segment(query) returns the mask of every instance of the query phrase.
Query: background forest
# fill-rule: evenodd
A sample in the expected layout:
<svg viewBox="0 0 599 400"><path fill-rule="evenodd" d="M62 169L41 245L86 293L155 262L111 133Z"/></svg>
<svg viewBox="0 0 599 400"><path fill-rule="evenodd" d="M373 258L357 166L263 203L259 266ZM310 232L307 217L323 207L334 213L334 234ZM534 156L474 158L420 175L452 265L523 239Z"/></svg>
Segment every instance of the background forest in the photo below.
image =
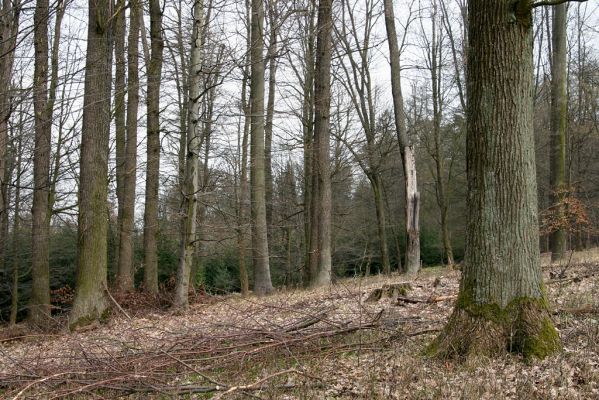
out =
<svg viewBox="0 0 599 400"><path fill-rule="evenodd" d="M314 96L317 6L311 0L264 0L264 24L252 32L250 0L208 0L194 9L189 1L117 1L112 15L114 48L109 49L112 82L97 93L110 93L110 123L108 170L95 179L108 181L108 208L101 211L108 222L107 243L108 287L173 290L181 255L182 240L191 245L193 288L216 294L243 290L243 270L252 271L250 233L250 194L255 166L250 160L251 92L264 94L264 190L270 272L274 287L293 287L307 284L310 231L310 195L313 176ZM3 0L0 16L2 20L0 110L0 176L3 201L0 205L0 321L24 319L36 290L31 278L46 256L52 305L58 312L72 301L79 255L78 226L79 205L86 201L81 195L80 159L97 153L82 138L85 104L87 3L79 0L55 0L40 10L29 0ZM340 0L333 3L329 164L332 201L331 249L333 278L401 270L406 264L405 182L391 93L391 77L382 0ZM420 260L424 266L459 263L464 253L466 211L465 69L467 10L465 0L405 0L395 2L406 131L415 154L420 200ZM534 8L535 144L542 252L550 251L550 237L557 229L564 230L568 249L584 250L599 245L599 5L594 1L568 4L566 40L567 93L564 182L559 197L567 207L566 215L556 217L551 161L551 89L553 36L551 7ZM263 45L265 81L261 91L249 79L257 64L250 61L257 31ZM197 170L197 186L185 190L189 168ZM157 266L157 282L144 275L150 262ZM186 231L184 216L195 221L198 230ZM192 140L186 135L192 123L201 133ZM195 53L200 61L199 73L192 74ZM190 107L197 107L197 119L188 117ZM254 287L253 273L244 285Z"/></svg>

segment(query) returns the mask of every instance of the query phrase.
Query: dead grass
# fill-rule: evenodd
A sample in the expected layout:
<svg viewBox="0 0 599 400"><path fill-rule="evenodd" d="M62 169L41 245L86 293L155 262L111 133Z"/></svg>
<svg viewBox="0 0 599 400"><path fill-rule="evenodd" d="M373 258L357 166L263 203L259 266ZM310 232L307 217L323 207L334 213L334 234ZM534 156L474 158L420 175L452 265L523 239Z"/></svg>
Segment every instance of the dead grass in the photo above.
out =
<svg viewBox="0 0 599 400"><path fill-rule="evenodd" d="M566 266L569 264L587 264L591 263L598 264L599 262L599 248L592 248L587 250L581 251L576 251L568 252L564 259L556 262L551 262L551 253L545 253L541 254L541 262L542 266L546 267L551 266Z"/></svg>
<svg viewBox="0 0 599 400"><path fill-rule="evenodd" d="M91 331L44 336L25 336L17 340L0 334L0 398L114 398L118 396L141 399L194 398L335 399L581 399L599 398L599 316L596 312L577 314L558 312L554 317L564 344L564 353L544 360L525 362L514 355L496 359L474 358L463 364L432 360L421 356L425 347L444 324L452 309L452 301L413 304L386 298L374 303L363 302L373 290L387 284L407 281L403 276L374 276L369 278L343 279L333 286L312 291L299 290L280 292L265 298L230 296L218 297L194 304L184 316L147 308L129 320L116 314L109 323ZM599 250L594 250L575 257L584 262L567 269L566 277L586 277L547 285L554 310L568 310L582 307L599 308ZM411 280L410 298L426 299L432 296L451 296L457 294L459 273L436 267ZM220 388L204 394L188 389L214 387L214 382L221 384ZM564 268L555 265L545 268L546 279ZM68 372L73 375L61 380L51 375ZM112 388L99 378L113 382ZM82 376L90 380L85 388Z"/></svg>

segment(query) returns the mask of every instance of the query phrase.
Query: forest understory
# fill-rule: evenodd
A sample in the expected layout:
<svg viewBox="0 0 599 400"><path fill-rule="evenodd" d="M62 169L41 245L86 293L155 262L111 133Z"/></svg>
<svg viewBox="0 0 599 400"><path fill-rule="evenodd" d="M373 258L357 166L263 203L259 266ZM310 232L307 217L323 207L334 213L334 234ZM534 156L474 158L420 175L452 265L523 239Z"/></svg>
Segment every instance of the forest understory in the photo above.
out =
<svg viewBox="0 0 599 400"><path fill-rule="evenodd" d="M564 344L563 353L541 361L509 356L496 359L472 358L461 363L431 359L423 355L425 348L445 324L458 291L460 271L441 267L427 268L412 280L400 275L345 279L326 289L280 291L266 298L198 295L185 313L160 308L158 300L153 304L136 301L136 296L114 296L112 314L106 322L71 334L60 328L68 322L57 320L53 333L42 333L24 325L0 329L0 399L97 399L244 398L277 399L335 398L350 399L587 399L599 397L599 249L573 255L561 264L550 264L544 256L543 270L554 319Z"/></svg>

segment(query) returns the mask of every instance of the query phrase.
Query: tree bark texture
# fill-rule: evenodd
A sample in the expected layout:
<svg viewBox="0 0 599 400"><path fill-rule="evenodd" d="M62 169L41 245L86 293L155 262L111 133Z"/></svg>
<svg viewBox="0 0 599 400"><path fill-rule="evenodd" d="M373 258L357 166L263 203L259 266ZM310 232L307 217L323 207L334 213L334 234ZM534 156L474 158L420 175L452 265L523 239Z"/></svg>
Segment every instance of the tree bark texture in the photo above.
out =
<svg viewBox="0 0 599 400"><path fill-rule="evenodd" d="M0 43L0 82L4 83L0 88L0 266L4 265L6 247L8 230L8 201L7 190L8 164L8 121L12 112L11 95L11 80L14 62L14 52L19 24L21 5L21 1L6 0L2 0L0 12L0 33L3 39Z"/></svg>
<svg viewBox="0 0 599 400"><path fill-rule="evenodd" d="M316 275L312 277L312 286L323 286L331 283L332 262L331 241L331 224L332 202L330 167L330 134L329 130L330 118L331 86L332 31L333 27L332 12L332 0L320 0L318 8L316 57L315 68L315 82L314 97L315 111L314 120L315 152L317 156L313 161L313 166L318 186L317 202L318 216L317 220L313 217L312 221L318 225L318 270Z"/></svg>
<svg viewBox="0 0 599 400"><path fill-rule="evenodd" d="M568 103L567 94L567 4L563 3L553 7L552 37L552 61L551 102L550 165L550 184L552 192L552 202L556 212L553 217L558 219L558 228L550 235L551 257L552 261L560 260L564 258L567 248L567 233L564 224L565 212L564 205L566 186L566 151L567 107Z"/></svg>
<svg viewBox="0 0 599 400"><path fill-rule="evenodd" d="M243 71L243 77L240 104L240 110L244 116L243 121L243 129L239 139L240 149L239 186L238 209L238 227L237 234L239 265L240 283L241 294L246 297L249 293L249 280L246 262L246 249L247 243L246 234L248 222L247 220L248 210L249 191L247 174L248 156L248 147L250 131L251 113L247 93L249 78L249 67L247 62L250 57L246 55L244 59L246 62ZM247 48L251 48L251 40L250 36L251 32L250 22L251 16L251 9L250 0L245 0L247 28L246 27Z"/></svg>
<svg viewBox="0 0 599 400"><path fill-rule="evenodd" d="M444 357L464 357L483 354L496 355L508 351L522 354L526 357L542 358L559 350L561 346L559 337L550 318L540 269L537 212L537 196L533 128L532 10L530 1L519 1L515 6L511 0L469 0L469 54L467 84L468 99L467 116L467 141L468 213L465 258L459 296L452 314L444 330L428 349Z"/></svg>
<svg viewBox="0 0 599 400"><path fill-rule="evenodd" d="M50 289L49 248L50 226L55 194L55 186L50 174L50 161L52 134L52 121L58 83L58 55L60 42L61 24L64 16L66 4L61 1L55 3L55 25L51 52L49 53L48 36L48 23L50 16L49 2L45 0L36 3L34 35L35 61L34 78L35 148L34 155L34 186L32 212L32 289L29 306L29 320L38 326L44 326L50 313ZM60 158L60 143L57 142L56 160ZM49 72L48 58L49 55L51 60Z"/></svg>
<svg viewBox="0 0 599 400"><path fill-rule="evenodd" d="M81 149L79 196L78 240L78 263L75 296L69 324L72 329L104 317L108 306L105 292L107 277L107 260L108 204L107 199L109 138L111 114L112 50L112 27L113 5L112 0L89 0L89 23L88 30Z"/></svg>
<svg viewBox="0 0 599 400"><path fill-rule="evenodd" d="M251 122L250 132L251 144L251 165L250 169L251 193L251 217L254 275L254 293L259 296L267 294L273 291L270 273L269 253L266 214L265 157L264 100L264 88L265 84L264 73L263 38L264 12L262 0L252 0L251 7L252 12L251 25L251 46L250 50L251 68L250 96Z"/></svg>
<svg viewBox="0 0 599 400"><path fill-rule="evenodd" d="M314 199L313 178L314 174L313 163L314 105L314 64L315 30L314 24L316 8L313 0L310 3L310 11L308 17L307 29L305 32L305 64L303 84L302 114L303 132L304 173L303 192L304 220L305 253L304 270L302 275L303 283L306 286L310 283L313 272L317 270L317 262L313 254L316 250L315 245L313 248L312 235L312 216Z"/></svg>
<svg viewBox="0 0 599 400"><path fill-rule="evenodd" d="M117 0L115 10L117 13L115 17L114 32L115 81L114 96L115 148L115 163L116 193L118 208L116 233L117 233L114 263L118 266L119 262L120 229L122 222L124 203L125 169L126 133L126 70L125 47L126 27L125 0Z"/></svg>
<svg viewBox="0 0 599 400"><path fill-rule="evenodd" d="M406 203L405 210L407 246L406 251L405 271L409 274L416 274L420 269L420 253L419 220L420 197L417 184L417 173L413 149L409 142L406 126L402 92L401 87L400 56L394 17L393 0L384 0L384 6L385 22L390 56L391 80L395 122L399 145L401 153L405 179L405 191Z"/></svg>
<svg viewBox="0 0 599 400"><path fill-rule="evenodd" d="M278 38L278 26L279 22L278 15L278 0L269 0L268 5L269 33L269 44L267 50L267 57L269 74L268 83L268 94L266 111L265 130L265 183L266 213L267 227L270 233L272 229L273 207L273 180L272 157L272 145L273 125L275 105L276 85ZM269 241L271 237L269 234Z"/></svg>
<svg viewBox="0 0 599 400"><path fill-rule="evenodd" d="M200 151L201 119L201 106L200 85L202 81L202 38L204 19L204 7L203 0L196 0L193 9L193 20L192 47L190 57L188 123L185 182L184 191L184 199L182 207L183 225L183 237L177 274L176 290L174 302L174 307L183 308L188 306L189 281L196 242L197 218L197 194L199 190L199 183L198 156Z"/></svg>
<svg viewBox="0 0 599 400"><path fill-rule="evenodd" d="M160 157L160 123L159 119L160 103L160 87L163 61L162 10L159 0L150 0L150 25L151 47L150 63L148 67L147 90L147 149L146 184L145 199L146 203L144 215L144 289L152 293L158 293L158 270L157 247L158 223L158 200Z"/></svg>
<svg viewBox="0 0 599 400"><path fill-rule="evenodd" d="M248 149L250 122L250 110L247 101L247 79L245 76L242 85L242 93L241 106L244 117L242 136L240 142L241 147L240 168L240 189L238 203L238 229L237 236L239 255L239 268L241 292L243 296L249 295L249 281L246 263L246 236L247 216L248 184L247 173ZM246 76L248 71L246 70Z"/></svg>
<svg viewBox="0 0 599 400"><path fill-rule="evenodd" d="M50 316L50 302L49 243L48 204L50 183L49 178L51 142L51 113L48 113L48 88L49 68L48 21L50 16L48 0L37 0L34 15L34 45L35 53L34 84L33 88L34 96L35 149L34 154L34 183L32 213L32 288L29 306L29 320L39 326L44 326Z"/></svg>
<svg viewBox="0 0 599 400"><path fill-rule="evenodd" d="M136 174L137 162L137 136L139 93L139 42L140 22L142 8L138 0L131 0L129 4L130 12L130 19L127 49L127 72L128 78L127 87L126 139L123 178L123 189L121 193L123 197L122 206L119 230L117 281L118 288L123 291L130 291L134 289L133 273L133 239L135 215Z"/></svg>

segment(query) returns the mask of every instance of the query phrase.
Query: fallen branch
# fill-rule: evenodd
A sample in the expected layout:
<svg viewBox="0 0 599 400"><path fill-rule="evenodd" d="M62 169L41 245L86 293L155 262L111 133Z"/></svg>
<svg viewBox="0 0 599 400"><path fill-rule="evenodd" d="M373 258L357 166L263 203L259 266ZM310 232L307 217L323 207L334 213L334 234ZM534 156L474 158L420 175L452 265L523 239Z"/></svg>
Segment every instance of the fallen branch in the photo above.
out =
<svg viewBox="0 0 599 400"><path fill-rule="evenodd" d="M414 332L404 334L409 337L413 337L426 334L439 332L439 331L443 330L440 328L429 328L431 329L426 329Z"/></svg>
<svg viewBox="0 0 599 400"><path fill-rule="evenodd" d="M289 333L298 331L309 327L316 324L316 323L320 322L327 317L329 313L328 311L324 311L314 316L310 316L304 319L285 329L284 330L285 333Z"/></svg>
<svg viewBox="0 0 599 400"><path fill-rule="evenodd" d="M581 307L571 308L564 308L558 309L553 312L554 315L561 314L583 315L588 314L599 314L599 308L588 304L585 305Z"/></svg>
<svg viewBox="0 0 599 400"><path fill-rule="evenodd" d="M444 296L430 297L426 299L412 298L400 296L397 299L397 303L399 304L403 302L404 303L416 304L425 303L429 304L434 303L446 301L455 299L458 296L454 295L447 295L449 296Z"/></svg>
<svg viewBox="0 0 599 400"><path fill-rule="evenodd" d="M276 377L293 373L300 375L305 376L306 374L294 368L276 372L265 377L251 384L247 385L233 386L231 387L216 398L219 399L226 395L228 395L236 391L256 390L264 383ZM309 376L313 379L315 377Z"/></svg>
<svg viewBox="0 0 599 400"><path fill-rule="evenodd" d="M558 284L572 282L576 282L576 283L581 281L584 279L591 277L595 275L594 273L591 273L587 274L573 277L554 279L550 280L546 282L546 285Z"/></svg>
<svg viewBox="0 0 599 400"><path fill-rule="evenodd" d="M121 312L125 315L127 319L131 320L132 319L128 314L120 305L114 298L111 294L106 285L104 285L104 289L108 296L111 300Z"/></svg>

